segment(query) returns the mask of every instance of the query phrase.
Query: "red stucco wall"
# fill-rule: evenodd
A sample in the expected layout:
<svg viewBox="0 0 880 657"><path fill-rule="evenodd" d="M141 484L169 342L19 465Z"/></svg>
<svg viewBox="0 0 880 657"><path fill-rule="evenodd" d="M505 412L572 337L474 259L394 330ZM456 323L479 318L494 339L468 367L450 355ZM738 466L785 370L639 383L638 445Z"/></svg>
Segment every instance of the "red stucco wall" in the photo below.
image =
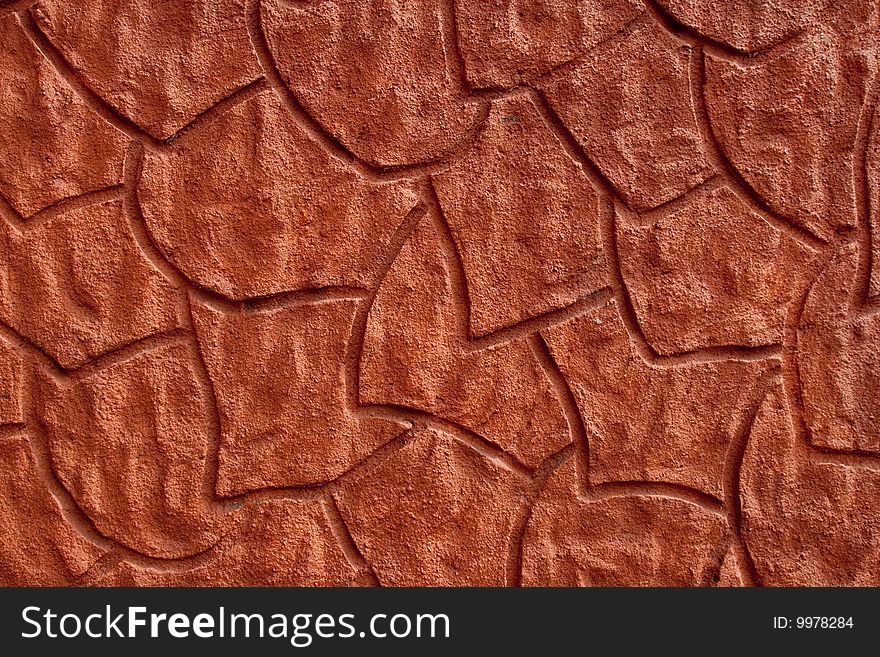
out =
<svg viewBox="0 0 880 657"><path fill-rule="evenodd" d="M0 584L880 585L880 279L878 259L878 3L873 0L734 0L387 0L5 1L0 8Z"/></svg>

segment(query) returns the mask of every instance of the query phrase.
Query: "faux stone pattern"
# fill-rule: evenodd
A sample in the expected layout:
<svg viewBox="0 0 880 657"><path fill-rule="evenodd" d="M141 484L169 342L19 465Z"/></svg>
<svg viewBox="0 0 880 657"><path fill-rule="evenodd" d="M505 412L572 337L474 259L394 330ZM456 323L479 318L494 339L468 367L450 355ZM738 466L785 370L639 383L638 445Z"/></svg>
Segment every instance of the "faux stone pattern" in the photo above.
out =
<svg viewBox="0 0 880 657"><path fill-rule="evenodd" d="M683 25L692 28L709 40L714 40L744 53L754 54L769 49L796 35L823 18L822 12L833 4L856 6L856 1L837 3L827 0L791 0L768 2L755 2L751 0L730 0L720 4L713 0L653 0Z"/></svg>
<svg viewBox="0 0 880 657"><path fill-rule="evenodd" d="M19 0L0 4L0 304L0 585L623 586L880 585L880 51L880 2L651 0L202 0L191 2Z"/></svg>
<svg viewBox="0 0 880 657"><path fill-rule="evenodd" d="M492 0L481 2L470 0L454 0L461 50L469 83L475 88L504 88L543 75L582 56L591 49L607 40L626 27L644 11L639 0L571 0L564 2L541 0Z"/></svg>
<svg viewBox="0 0 880 657"><path fill-rule="evenodd" d="M131 236L121 202L117 200L69 211L41 222L28 221L21 232L8 225L0 225L0 244L4 250L4 284L0 292L0 319L40 348L63 367L77 367L98 356L156 333L174 329L178 323L174 287L151 266Z"/></svg>
<svg viewBox="0 0 880 657"><path fill-rule="evenodd" d="M287 110L275 93L267 92L236 106L202 128L176 141L174 150L146 153L137 191L145 221L157 244L170 262L197 284L235 299L258 297L295 289L334 286L368 286L374 284L383 247L417 200L403 183L375 183L364 180L312 142L291 121Z"/></svg>
<svg viewBox="0 0 880 657"><path fill-rule="evenodd" d="M470 303L470 334L485 335L543 313L569 305L585 292L604 287L605 262L599 237L599 199L581 168L569 157L532 98L518 97L493 102L486 127L471 150L449 169L436 176L435 183L443 214L448 222L464 266ZM524 222L522 217L532 217L532 221Z"/></svg>
<svg viewBox="0 0 880 657"><path fill-rule="evenodd" d="M675 203L644 217L634 218L623 217L617 224L617 237L620 263L639 322L652 345L662 354L682 352L720 344L753 346L779 343L782 339L786 309L796 295L798 279L812 252L795 240L771 227L728 187L705 186L688 192Z"/></svg>
<svg viewBox="0 0 880 657"><path fill-rule="evenodd" d="M208 547L219 538L212 505L204 502L205 469L214 466L209 456L210 420L204 404L200 404L199 382L187 354L186 344L170 343L109 365L80 380L38 382L33 405L36 422L50 452L53 470L64 487L93 522L97 530L142 553L163 557L185 556Z"/></svg>
<svg viewBox="0 0 880 657"><path fill-rule="evenodd" d="M424 411L441 417L473 431L531 466L535 466L566 443L565 419L548 378L525 340L512 340L482 349L467 337L462 280L454 276L455 264L443 260L444 243L438 235L439 227L425 222L415 230L397 257L379 289L368 314L362 350L360 377L360 398L368 404L387 404ZM451 242L447 239L445 247L451 251Z"/></svg>
<svg viewBox="0 0 880 657"><path fill-rule="evenodd" d="M618 42L605 43L589 52L584 58L538 82L549 102L588 156L617 189L627 204L640 211L650 209L679 196L712 175L713 170L705 152L688 93L690 50L654 23L642 22Z"/></svg>
<svg viewBox="0 0 880 657"><path fill-rule="evenodd" d="M379 581L391 586L469 585L474 586L501 586L505 582L507 563L495 555L503 554L517 532L517 519L526 503L527 483L506 468L449 436L431 429L417 433L394 455L363 472L358 481L347 483L340 493L340 510L356 542L363 547L365 557L373 566ZM423 537L418 541L411 541L412 536Z"/></svg>
<svg viewBox="0 0 880 657"><path fill-rule="evenodd" d="M588 435L590 482L634 481L660 481L673 483L721 497L723 493L724 461L738 408L747 401L749 388L766 364L718 360L714 362L683 362L675 367L657 367L647 363L632 351L625 328L619 318L614 303L591 315L574 319L544 331L549 348L571 388Z"/></svg>
<svg viewBox="0 0 880 657"><path fill-rule="evenodd" d="M102 550L86 538L76 525L70 523L47 488L33 455L31 445L25 435L0 439L0 460L2 467L0 478L0 489L6 510L0 533L3 549L0 559L0 577L5 585L36 586L59 586L73 584L101 558Z"/></svg>
<svg viewBox="0 0 880 657"><path fill-rule="evenodd" d="M141 0L118 0L77 4L54 0L40 0L33 11L37 25L86 84L123 116L156 138L164 139L172 135L202 112L261 74L256 57L249 49L244 0L176 0L146 4Z"/></svg>
<svg viewBox="0 0 880 657"><path fill-rule="evenodd" d="M3 73L0 108L0 131L3 156L0 162L0 193L11 208L6 212L29 216L62 200L120 183L126 138L91 112L86 101L80 98L22 30L13 15L0 15L0 69Z"/></svg>
<svg viewBox="0 0 880 657"><path fill-rule="evenodd" d="M317 304L307 304L257 312L245 312L201 306L194 308L193 321L200 348L204 350L207 370L217 402L221 431L218 471L218 490L229 494L268 487L307 486L332 480L403 431L397 423L382 419L356 417L345 396L345 362L347 341L357 305L356 300Z"/></svg>
<svg viewBox="0 0 880 657"><path fill-rule="evenodd" d="M879 18L874 3L849 2L845 16L835 11L809 31L802 32L786 49L755 59L745 68L735 62L710 58L707 63L705 95L709 120L720 147L743 177L775 212L824 237L830 237L836 228L853 226L857 194L863 193L855 187L852 172L858 154L853 147L857 137L859 112L853 110L865 102L874 73L872 60Z"/></svg>
<svg viewBox="0 0 880 657"><path fill-rule="evenodd" d="M465 97L458 62L447 44L453 26L437 0L404 0L390 5L382 0L344 0L310 3L267 0L262 6L269 51L291 93L344 148L376 166L391 166L437 159L461 148L472 137L470 128L482 121L480 108Z"/></svg>

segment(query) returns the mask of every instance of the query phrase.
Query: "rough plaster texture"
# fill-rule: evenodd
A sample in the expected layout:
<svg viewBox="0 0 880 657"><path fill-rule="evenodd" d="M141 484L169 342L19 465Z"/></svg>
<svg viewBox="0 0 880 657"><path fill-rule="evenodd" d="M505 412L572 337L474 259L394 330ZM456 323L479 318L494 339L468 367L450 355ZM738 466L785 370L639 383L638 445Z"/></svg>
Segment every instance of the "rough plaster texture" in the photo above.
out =
<svg viewBox="0 0 880 657"><path fill-rule="evenodd" d="M880 373L880 9L876 0L297 0L0 0L0 583L51 585L880 585Z"/></svg>

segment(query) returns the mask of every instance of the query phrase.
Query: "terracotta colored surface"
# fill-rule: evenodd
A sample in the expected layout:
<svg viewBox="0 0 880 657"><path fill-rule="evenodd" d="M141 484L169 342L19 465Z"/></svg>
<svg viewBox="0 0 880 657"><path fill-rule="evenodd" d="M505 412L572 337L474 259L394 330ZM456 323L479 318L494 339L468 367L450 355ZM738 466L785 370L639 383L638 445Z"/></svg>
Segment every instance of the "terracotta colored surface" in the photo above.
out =
<svg viewBox="0 0 880 657"><path fill-rule="evenodd" d="M465 0L378 2L346 0L0 1L0 489L5 521L0 532L0 584L124 585L880 585L880 165L880 7L874 0L733 2L698 0Z"/></svg>

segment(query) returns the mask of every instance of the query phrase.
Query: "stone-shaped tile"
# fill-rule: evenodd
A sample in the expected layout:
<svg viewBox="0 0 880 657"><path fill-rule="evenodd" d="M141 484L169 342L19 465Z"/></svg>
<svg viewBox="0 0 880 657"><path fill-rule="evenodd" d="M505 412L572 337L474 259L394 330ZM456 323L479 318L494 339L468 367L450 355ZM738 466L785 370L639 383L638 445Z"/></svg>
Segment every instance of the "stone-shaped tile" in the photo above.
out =
<svg viewBox="0 0 880 657"><path fill-rule="evenodd" d="M735 168L775 212L822 237L829 238L836 228L855 225L856 215L853 179L853 155L859 116L878 51L875 40L876 20L867 4L847 3L850 10L844 15L816 26L779 56L759 60L746 67L707 56L705 94L707 110L718 143Z"/></svg>
<svg viewBox="0 0 880 657"><path fill-rule="evenodd" d="M85 3L71 3L60 0L40 0L34 12L37 23L86 84L124 116L160 140L170 136L205 110L262 74L251 45L246 26L245 0L174 0L159 2L147 0L98 0Z"/></svg>
<svg viewBox="0 0 880 657"><path fill-rule="evenodd" d="M347 346L358 301L342 301L297 305L266 311L226 310L195 304L193 321L220 411L221 439L219 462L218 493L230 495L258 489L317 484L333 480L404 430L400 424L384 420L358 419L347 401L346 380Z"/></svg>
<svg viewBox="0 0 880 657"><path fill-rule="evenodd" d="M798 369L804 405L805 421L810 431L810 439L816 445L829 448L880 453L880 312L866 315L853 305L853 292L858 272L858 257L855 247L849 246L839 252L828 267L819 277L808 295L798 330Z"/></svg>
<svg viewBox="0 0 880 657"><path fill-rule="evenodd" d="M20 354L8 343L0 339L0 425L21 423L23 418L21 397L22 385L22 360Z"/></svg>
<svg viewBox="0 0 880 657"><path fill-rule="evenodd" d="M646 222L619 215L617 239L621 270L640 324L652 346L662 354L678 353L711 346L728 345L754 346L780 343L787 307L797 292L811 258L811 252L804 246L767 224L727 187L692 191L673 207Z"/></svg>
<svg viewBox="0 0 880 657"><path fill-rule="evenodd" d="M761 583L774 586L880 586L880 570L877 566L880 543L880 475L876 470L848 465L819 463L807 455L805 443L793 431L784 394L780 387L774 387L765 399L754 421L741 471L742 531Z"/></svg>
<svg viewBox="0 0 880 657"><path fill-rule="evenodd" d="M208 469L214 467L209 458L213 437L208 396L198 378L192 349L183 344L172 344L102 367L86 378L60 385L46 376L38 387L35 402L36 417L50 449L53 467L61 482L102 534L144 554L166 558L182 557L205 551L223 535L222 518L213 502L213 491L207 490L207 482L214 479Z"/></svg>
<svg viewBox="0 0 880 657"><path fill-rule="evenodd" d="M511 87L579 57L597 45L611 38L642 12L639 0L496 0L489 2L474 2L470 0L455 0L455 6L460 45L470 85L479 88Z"/></svg>
<svg viewBox="0 0 880 657"><path fill-rule="evenodd" d="M31 43L12 14L0 17L0 70L4 71L0 89L0 193L21 215L28 216L60 200L115 184L120 182L126 138L90 110Z"/></svg>
<svg viewBox="0 0 880 657"><path fill-rule="evenodd" d="M73 584L102 554L101 550L88 541L65 521L58 503L51 495L38 470L26 437L17 437L0 441L0 498L4 505L3 521L0 525L0 586L61 586Z"/></svg>
<svg viewBox="0 0 880 657"><path fill-rule="evenodd" d="M796 36L820 19L832 0L764 0L757 2L750 0L729 0L720 3L714 0L653 0L679 22L694 29L703 37L720 42L746 53L753 53L770 48Z"/></svg>
<svg viewBox="0 0 880 657"><path fill-rule="evenodd" d="M703 508L680 500L655 496L628 495L596 500L579 500L577 477L573 461L569 460L552 475L534 505L523 540L522 569L522 584L526 586L694 586L707 584L723 552L727 529L724 518Z"/></svg>
<svg viewBox="0 0 880 657"><path fill-rule="evenodd" d="M276 0L263 2L263 20L268 43L285 81L308 112L337 140L355 155L376 166L408 164L433 160L461 148L480 119L480 105L465 101L455 58L445 45L441 16L442 3L426 0L408 0L396 3L393 12L382 0L332 0L304 5Z"/></svg>
<svg viewBox="0 0 880 657"><path fill-rule="evenodd" d="M554 357L572 389L590 437L590 482L647 480L684 485L719 498L723 496L723 472L725 457L734 429L734 418L765 365L759 362L724 362L694 363L671 367L661 367L645 363L631 347L629 338L613 303L592 314L576 318L542 332Z"/></svg>
<svg viewBox="0 0 880 657"><path fill-rule="evenodd" d="M95 357L152 334L173 329L177 324L177 295L172 285L148 262L131 235L120 201L113 201L65 212L20 231L0 222L0 318L51 355L65 368L76 367Z"/></svg>
<svg viewBox="0 0 880 657"><path fill-rule="evenodd" d="M374 464L357 481L345 484L338 496L339 507L355 541L384 586L500 586L505 584L507 557L516 527L517 512L525 505L525 484L510 472L447 435L433 430L417 432L412 441L385 460Z"/></svg>
<svg viewBox="0 0 880 657"><path fill-rule="evenodd" d="M440 233L440 227L429 216L422 221L404 245L381 285L368 317L361 362L360 397L363 403L400 405L425 411L460 424L510 452L526 464L534 466L569 442L568 431L562 411L546 376L524 340L509 342L474 352L469 346L467 331L467 309L460 280L455 276L456 266Z"/></svg>
<svg viewBox="0 0 880 657"><path fill-rule="evenodd" d="M268 92L240 104L184 138L172 151L146 154L138 191L147 225L165 255L193 281L232 298L240 299L296 289L341 285L372 285L387 240L417 201L415 194L400 184L371 185L319 147L298 129L276 94Z"/></svg>
<svg viewBox="0 0 880 657"><path fill-rule="evenodd" d="M598 197L580 166L567 154L529 97L521 96L493 102L487 125L472 149L447 171L435 177L435 187L465 268L471 305L470 328L473 335L482 335L569 304L605 284L605 263L599 238Z"/></svg>
<svg viewBox="0 0 880 657"><path fill-rule="evenodd" d="M541 83L551 105L590 157L618 190L627 203L637 211L649 209L676 197L710 177L713 171L704 154L703 143L690 101L689 80L689 50L654 23L646 23L641 25L621 43L605 52L600 49L561 74Z"/></svg>
<svg viewBox="0 0 880 657"><path fill-rule="evenodd" d="M102 586L345 586L355 583L357 574L348 563L333 533L325 513L317 501L285 501L264 502L254 507L247 507L237 512L235 525L204 561L189 569L178 567L163 570L124 562L96 583Z"/></svg>

